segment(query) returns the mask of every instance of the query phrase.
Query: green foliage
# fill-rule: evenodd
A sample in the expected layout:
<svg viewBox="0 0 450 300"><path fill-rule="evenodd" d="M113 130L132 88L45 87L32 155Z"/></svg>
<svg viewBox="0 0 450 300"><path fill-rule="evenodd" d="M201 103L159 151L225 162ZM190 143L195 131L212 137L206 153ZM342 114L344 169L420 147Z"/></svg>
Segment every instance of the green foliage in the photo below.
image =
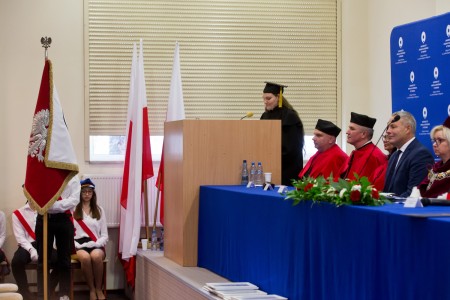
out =
<svg viewBox="0 0 450 300"><path fill-rule="evenodd" d="M366 177L356 177L356 180L351 181L342 179L339 179L338 182L334 182L332 175L327 179L322 176L315 178L308 177L300 180L293 180L293 185L295 189L287 192L285 200L292 200L294 205L296 205L302 201L311 200L314 202L329 202L335 204L336 206L347 205L358 205L379 206L389 202L384 196L380 195L378 191L374 188Z"/></svg>

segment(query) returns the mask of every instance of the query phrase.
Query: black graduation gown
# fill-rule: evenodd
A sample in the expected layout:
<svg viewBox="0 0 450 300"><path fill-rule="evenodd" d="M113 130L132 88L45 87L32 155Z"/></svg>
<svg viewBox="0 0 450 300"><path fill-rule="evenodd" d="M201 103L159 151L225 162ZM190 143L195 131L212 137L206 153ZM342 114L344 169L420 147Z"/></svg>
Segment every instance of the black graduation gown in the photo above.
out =
<svg viewBox="0 0 450 300"><path fill-rule="evenodd" d="M262 115L260 120L281 120L282 126L282 184L292 186L292 179L298 179L298 173L302 170L303 166L304 127L296 112L285 107L277 107L271 111L265 111Z"/></svg>

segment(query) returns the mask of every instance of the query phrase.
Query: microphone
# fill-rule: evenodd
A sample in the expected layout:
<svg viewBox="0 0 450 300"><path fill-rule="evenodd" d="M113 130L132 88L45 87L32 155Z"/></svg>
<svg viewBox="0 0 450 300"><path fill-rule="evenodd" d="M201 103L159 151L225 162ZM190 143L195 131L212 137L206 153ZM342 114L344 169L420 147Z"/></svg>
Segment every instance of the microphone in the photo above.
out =
<svg viewBox="0 0 450 300"><path fill-rule="evenodd" d="M369 158L371 157L374 150L377 146L379 142L388 128L391 124L396 122L400 119L400 115L395 115L393 119L389 122L388 123L386 127L384 129L382 133L377 141L375 145L375 147L373 147L368 157ZM359 174L362 174L368 162L368 159L367 159L364 165Z"/></svg>
<svg viewBox="0 0 450 300"><path fill-rule="evenodd" d="M422 205L425 206L450 206L450 201L445 199L431 198L422 198L421 201Z"/></svg>
<svg viewBox="0 0 450 300"><path fill-rule="evenodd" d="M243 120L245 118L251 118L253 116L253 112L246 112L248 113L239 120Z"/></svg>

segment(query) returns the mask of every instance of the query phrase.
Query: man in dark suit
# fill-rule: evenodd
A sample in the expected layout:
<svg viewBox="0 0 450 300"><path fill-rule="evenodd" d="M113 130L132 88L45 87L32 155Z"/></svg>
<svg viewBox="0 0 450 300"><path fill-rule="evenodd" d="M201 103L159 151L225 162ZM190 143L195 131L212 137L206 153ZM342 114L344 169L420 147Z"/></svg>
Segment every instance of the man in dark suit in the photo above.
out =
<svg viewBox="0 0 450 300"><path fill-rule="evenodd" d="M409 112L404 111L400 111L393 114L390 120L388 128L386 132L389 142L398 149L393 154L389 161L385 179L384 192L389 192L401 197L408 197L411 193L412 189L420 183L427 174L428 168L434 164L434 160L432 154L415 138L416 126L416 122L414 118ZM400 116L399 120L395 122L392 121L396 115Z"/></svg>

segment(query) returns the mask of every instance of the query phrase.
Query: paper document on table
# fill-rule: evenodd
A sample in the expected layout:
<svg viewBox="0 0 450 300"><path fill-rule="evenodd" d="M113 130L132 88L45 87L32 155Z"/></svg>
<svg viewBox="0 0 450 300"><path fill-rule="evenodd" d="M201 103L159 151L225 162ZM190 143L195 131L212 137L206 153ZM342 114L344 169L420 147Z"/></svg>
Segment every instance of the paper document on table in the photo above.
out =
<svg viewBox="0 0 450 300"><path fill-rule="evenodd" d="M388 200L395 203L403 203L407 200L406 199L405 197L401 197L394 195L396 194L390 193L383 193L383 192L379 194L387 198L387 200Z"/></svg>
<svg viewBox="0 0 450 300"><path fill-rule="evenodd" d="M267 295L267 293L260 290L234 290L232 291L217 291L212 294L215 294L222 299L226 300L230 300L236 297L253 296L251 299L255 299L255 297L258 299L263 296Z"/></svg>
<svg viewBox="0 0 450 300"><path fill-rule="evenodd" d="M257 286L252 284L249 282L220 282L218 283L206 283L206 286L210 288L218 291L219 290L237 290L244 289L257 290L258 288Z"/></svg>
<svg viewBox="0 0 450 300"><path fill-rule="evenodd" d="M256 295L252 295L234 296L229 299L231 300L255 300L259 299L264 300L287 300L288 298L273 294L269 294L271 295L259 295L261 296Z"/></svg>

